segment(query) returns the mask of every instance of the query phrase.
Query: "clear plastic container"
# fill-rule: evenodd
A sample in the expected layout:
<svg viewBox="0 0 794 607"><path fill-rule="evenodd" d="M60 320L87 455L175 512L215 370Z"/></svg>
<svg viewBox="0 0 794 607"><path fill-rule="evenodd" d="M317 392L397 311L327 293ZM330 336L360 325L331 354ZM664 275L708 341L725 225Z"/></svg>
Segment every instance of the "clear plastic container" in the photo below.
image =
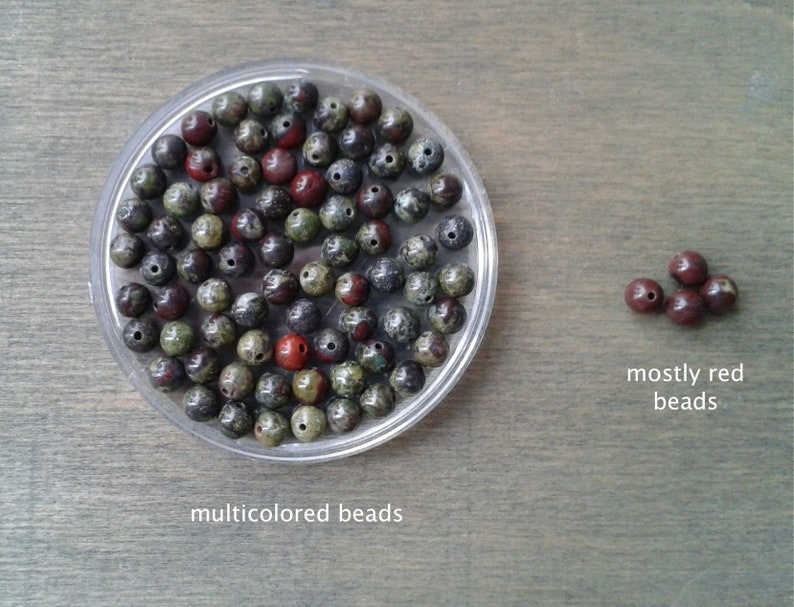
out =
<svg viewBox="0 0 794 607"><path fill-rule="evenodd" d="M222 71L191 86L159 108L130 139L111 168L93 220L90 247L90 294L112 355L135 388L150 404L181 429L222 450L255 459L287 463L313 463L349 456L375 447L406 431L436 407L459 381L474 358L486 330L494 299L497 280L497 247L495 227L487 194L470 158L453 134L417 100L394 86L342 67L322 62L272 61L247 64ZM426 234L434 237L436 226L444 215L457 214L468 218L475 230L471 245L456 252L441 247L433 272L449 261L460 261L470 266L476 278L473 292L460 299L467 311L467 320L462 330L447 336L451 351L442 367L425 369L426 380L422 391L410 397L398 397L393 411L382 419L364 418L355 430L344 434L327 433L315 442L299 442L291 438L275 448L258 443L252 432L236 440L221 433L217 420L195 422L184 413L182 403L183 389L168 394L155 389L148 378L147 365L160 351L138 354L126 348L120 334L129 319L120 315L115 305L115 294L121 285L131 282L146 284L137 269L120 269L109 258L109 244L119 230L115 217L120 202L132 196L129 184L132 171L142 164L151 163L151 145L164 133L179 133L181 117L194 108L210 110L214 96L233 89L244 95L254 83L269 81L283 88L303 78L316 84L320 98L333 95L346 102L355 88L370 88L380 95L384 109L398 106L409 110L415 124L410 138L400 147L405 151L417 137L429 136L443 143L445 158L440 171L455 174L463 184L463 197L453 208L444 211L434 208L417 224L405 224L391 214L384 219L391 226L394 243L386 255L397 259L400 244L413 234ZM363 184L383 180L394 193L411 186L426 189L428 177L416 177L407 171L394 180L375 179L365 168ZM254 271L246 277L229 279L235 294L260 290L265 267L258 263ZM305 262L319 258L323 235L307 246L296 247L295 258L288 268L295 273ZM374 292L367 304L379 315L394 305L407 305L401 292L389 295ZM340 311L345 307L331 295L316 300L325 316L324 326L335 326ZM274 340L289 331L283 321L283 306L272 306L265 327ZM217 148L225 165L238 153L221 126ZM361 253L353 265L341 271L365 271L375 259ZM398 360L411 358L410 345L394 344ZM193 301L186 319L198 323L203 313ZM182 169L167 172L170 181L191 181ZM256 192L240 195L240 207L253 206ZM429 329L424 307L413 306L422 320L422 330ZM155 216L164 214L161 199L150 201ZM255 371L279 370L273 362ZM310 114L305 115L309 133L314 129ZM178 280L194 295L196 286ZM313 360L310 366L329 368ZM299 169L304 167L298 147ZM355 343L351 342L351 357L355 349Z"/></svg>

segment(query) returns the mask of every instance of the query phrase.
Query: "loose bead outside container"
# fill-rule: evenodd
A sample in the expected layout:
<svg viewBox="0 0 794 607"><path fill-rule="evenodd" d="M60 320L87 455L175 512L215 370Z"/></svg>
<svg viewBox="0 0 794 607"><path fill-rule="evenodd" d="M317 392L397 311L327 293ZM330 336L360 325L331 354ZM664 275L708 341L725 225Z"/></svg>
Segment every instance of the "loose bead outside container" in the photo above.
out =
<svg viewBox="0 0 794 607"><path fill-rule="evenodd" d="M680 326L691 326L699 324L704 318L706 307L703 300L696 290L689 288L685 288L675 292L668 297L666 303L666 314L673 323Z"/></svg>
<svg viewBox="0 0 794 607"><path fill-rule="evenodd" d="M242 334L237 342L236 351L238 357L242 362L251 366L258 366L266 363L272 358L274 346L270 337L265 331L255 329L251 329Z"/></svg>
<svg viewBox="0 0 794 607"><path fill-rule="evenodd" d="M251 367L241 362L235 361L225 366L221 371L218 378L218 385L221 395L229 399L237 401L244 399L253 393L256 383L256 377Z"/></svg>
<svg viewBox="0 0 794 607"><path fill-rule="evenodd" d="M668 264L668 270L670 275L683 286L688 287L698 286L702 284L708 276L708 264L704 257L700 254L694 251L682 251L674 256Z"/></svg>
<svg viewBox="0 0 794 607"><path fill-rule="evenodd" d="M734 307L738 294L738 288L735 282L729 277L725 275L716 275L708 278L700 288L699 293L707 308L711 311L719 314L725 312Z"/></svg>
<svg viewBox="0 0 794 607"><path fill-rule="evenodd" d="M656 281L646 278L640 278L632 281L626 288L624 292L624 299L629 308L638 313L650 313L660 310L664 304L664 295L662 287Z"/></svg>
<svg viewBox="0 0 794 607"><path fill-rule="evenodd" d="M309 442L317 440L325 433L327 426L327 420L324 412L320 409L316 407L307 405L297 407L291 417L291 427L293 435L301 442Z"/></svg>
<svg viewBox="0 0 794 607"><path fill-rule="evenodd" d="M296 276L287 270L276 268L267 272L263 278L262 287L264 295L269 304L276 305L281 305L286 304L294 300L298 293L300 288L299 282Z"/></svg>

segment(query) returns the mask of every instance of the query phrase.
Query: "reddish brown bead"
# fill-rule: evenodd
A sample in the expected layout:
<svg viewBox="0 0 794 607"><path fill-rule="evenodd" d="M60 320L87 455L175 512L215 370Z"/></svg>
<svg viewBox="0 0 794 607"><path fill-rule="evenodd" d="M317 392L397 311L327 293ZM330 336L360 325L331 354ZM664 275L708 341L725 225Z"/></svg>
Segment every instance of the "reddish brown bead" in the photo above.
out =
<svg viewBox="0 0 794 607"><path fill-rule="evenodd" d="M357 206L361 213L370 218L381 218L387 215L391 211L394 204L394 197L391 191L385 184L379 183L372 183L360 189L357 198Z"/></svg>
<svg viewBox="0 0 794 607"><path fill-rule="evenodd" d="M648 313L655 312L661 309L664 303L664 295L662 287L654 280L646 278L640 278L633 281L626 287L624 295L626 303L633 311L640 313Z"/></svg>
<svg viewBox="0 0 794 607"><path fill-rule="evenodd" d="M382 102L380 97L374 90L362 88L352 92L348 106L349 114L350 119L357 123L363 124L367 124L374 121L379 117L382 110Z"/></svg>
<svg viewBox="0 0 794 607"><path fill-rule="evenodd" d="M692 289L681 289L668 297L666 305L666 311L667 315L674 324L682 326L690 326L698 324L703 320L706 308L705 304L703 300L696 290Z"/></svg>
<svg viewBox="0 0 794 607"><path fill-rule="evenodd" d="M311 349L309 343L303 336L296 334L288 334L279 339L276 344L274 353L276 364L282 368L289 371L296 371L304 368L308 363L311 356Z"/></svg>
<svg viewBox="0 0 794 607"><path fill-rule="evenodd" d="M348 272L339 277L336 283L335 290L336 297L340 302L353 307L361 306L368 300L370 293L370 286L369 282L364 275L356 272Z"/></svg>
<svg viewBox="0 0 794 607"><path fill-rule="evenodd" d="M271 132L273 143L278 147L288 149L297 147L303 144L306 134L306 124L304 119L298 114L283 114L274 118L271 124Z"/></svg>
<svg viewBox="0 0 794 607"><path fill-rule="evenodd" d="M237 191L231 181L224 177L218 177L208 181L201 186L200 195L201 205L206 212L220 215L230 213L236 208L239 199Z"/></svg>
<svg viewBox="0 0 794 607"><path fill-rule="evenodd" d="M713 312L717 313L721 313L726 311L733 307L738 296L738 289L736 284L730 277L723 275L716 275L708 278L705 283L701 286L699 292L707 308Z"/></svg>
<svg viewBox="0 0 794 607"><path fill-rule="evenodd" d="M242 242L253 242L258 240L264 236L266 232L267 223L260 211L250 208L246 208L235 214L230 223L230 231L233 239Z"/></svg>
<svg viewBox="0 0 794 607"><path fill-rule="evenodd" d="M699 253L692 251L683 251L674 256L670 262L668 268L670 275L683 286L697 286L703 283L708 276L708 265L704 257Z"/></svg>
<svg viewBox="0 0 794 607"><path fill-rule="evenodd" d="M262 171L264 179L270 184L279 185L289 183L296 173L298 165L295 156L288 150L281 148L273 148L264 155L261 161Z"/></svg>
<svg viewBox="0 0 794 607"><path fill-rule="evenodd" d="M324 199L328 190L328 185L321 173L315 170L310 169L306 169L297 173L292 180L290 186L290 194L294 203L298 206L305 207L317 207Z"/></svg>
<svg viewBox="0 0 794 607"><path fill-rule="evenodd" d="M153 309L156 315L165 320L174 320L182 317L186 312L192 297L185 288L178 284L171 283L158 288L154 293L152 300Z"/></svg>
<svg viewBox="0 0 794 607"><path fill-rule="evenodd" d="M197 181L206 182L219 176L221 170L220 160L214 149L207 147L197 147L189 149L185 162L185 169L188 175Z"/></svg>
<svg viewBox="0 0 794 607"><path fill-rule="evenodd" d="M208 145L215 137L217 133L217 124L211 114L202 110L194 110L183 117L181 124L181 131L183 139L190 145L199 147Z"/></svg>

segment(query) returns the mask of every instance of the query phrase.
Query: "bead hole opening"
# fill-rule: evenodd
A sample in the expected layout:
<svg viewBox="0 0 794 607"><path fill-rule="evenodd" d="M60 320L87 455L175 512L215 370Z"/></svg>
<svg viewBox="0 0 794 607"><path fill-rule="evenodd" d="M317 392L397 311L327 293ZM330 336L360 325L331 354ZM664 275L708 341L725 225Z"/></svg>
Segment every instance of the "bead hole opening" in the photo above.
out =
<svg viewBox="0 0 794 607"><path fill-rule="evenodd" d="M137 341L142 339L143 337L143 335L141 331L135 331L133 334L133 338Z"/></svg>
<svg viewBox="0 0 794 607"><path fill-rule="evenodd" d="M300 423L298 427L299 427L299 430L304 431L308 428L307 427L305 423Z"/></svg>
<svg viewBox="0 0 794 607"><path fill-rule="evenodd" d="M654 301L656 298L656 294L653 292L649 292L647 295L647 299L650 301Z"/></svg>

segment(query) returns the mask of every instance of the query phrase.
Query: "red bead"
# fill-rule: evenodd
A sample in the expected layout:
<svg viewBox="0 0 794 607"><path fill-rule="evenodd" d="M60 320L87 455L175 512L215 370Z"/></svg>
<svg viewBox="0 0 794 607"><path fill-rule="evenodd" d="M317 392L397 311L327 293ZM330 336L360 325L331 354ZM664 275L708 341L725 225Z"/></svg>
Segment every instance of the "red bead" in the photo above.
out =
<svg viewBox="0 0 794 607"><path fill-rule="evenodd" d="M692 289L681 289L668 297L666 305L666 311L667 315L674 324L685 326L695 325L699 323L703 320L706 308L705 304L703 300L696 290Z"/></svg>
<svg viewBox="0 0 794 607"><path fill-rule="evenodd" d="M206 147L197 147L189 150L185 161L185 169L188 175L197 181L204 182L214 179L220 174L220 160L217 154L212 148Z"/></svg>
<svg viewBox="0 0 794 607"><path fill-rule="evenodd" d="M290 194L295 204L302 207L314 207L319 205L324 199L328 190L328 185L323 176L320 172L308 168L297 173L290 183Z"/></svg>
<svg viewBox="0 0 794 607"><path fill-rule="evenodd" d="M738 296L738 289L736 284L730 277L723 275L716 275L708 278L705 283L701 286L699 292L707 308L716 313L721 313L726 311L733 307Z"/></svg>
<svg viewBox="0 0 794 607"><path fill-rule="evenodd" d="M370 286L369 282L364 275L356 272L348 272L339 277L336 283L335 290L336 297L340 302L353 307L361 306L368 300L370 293Z"/></svg>
<svg viewBox="0 0 794 607"><path fill-rule="evenodd" d="M275 347L275 360L278 365L285 370L294 371L304 368L308 363L311 356L311 349L309 343L303 336L296 334L288 334L279 339Z"/></svg>
<svg viewBox="0 0 794 607"><path fill-rule="evenodd" d="M306 125L304 119L298 114L283 114L274 118L271 124L271 128L273 141L277 147L288 149L297 147L303 144L306 136Z"/></svg>
<svg viewBox="0 0 794 607"><path fill-rule="evenodd" d="M183 139L190 145L198 147L208 145L215 137L217 133L217 124L211 114L205 111L199 110L194 110L183 117L181 124L181 131Z"/></svg>
<svg viewBox="0 0 794 607"><path fill-rule="evenodd" d="M683 286L697 286L703 283L708 276L708 265L704 257L699 253L692 251L683 251L673 257L668 266L669 274Z"/></svg>
<svg viewBox="0 0 794 607"><path fill-rule="evenodd" d="M266 181L271 184L278 185L285 184L291 181L296 174L298 165L296 159L291 152L282 148L273 148L264 155L261 162L263 176Z"/></svg>
<svg viewBox="0 0 794 607"><path fill-rule="evenodd" d="M634 311L640 313L650 313L660 310L664 303L664 294L662 288L656 281L646 278L640 278L633 281L626 287L624 297L627 305Z"/></svg>

